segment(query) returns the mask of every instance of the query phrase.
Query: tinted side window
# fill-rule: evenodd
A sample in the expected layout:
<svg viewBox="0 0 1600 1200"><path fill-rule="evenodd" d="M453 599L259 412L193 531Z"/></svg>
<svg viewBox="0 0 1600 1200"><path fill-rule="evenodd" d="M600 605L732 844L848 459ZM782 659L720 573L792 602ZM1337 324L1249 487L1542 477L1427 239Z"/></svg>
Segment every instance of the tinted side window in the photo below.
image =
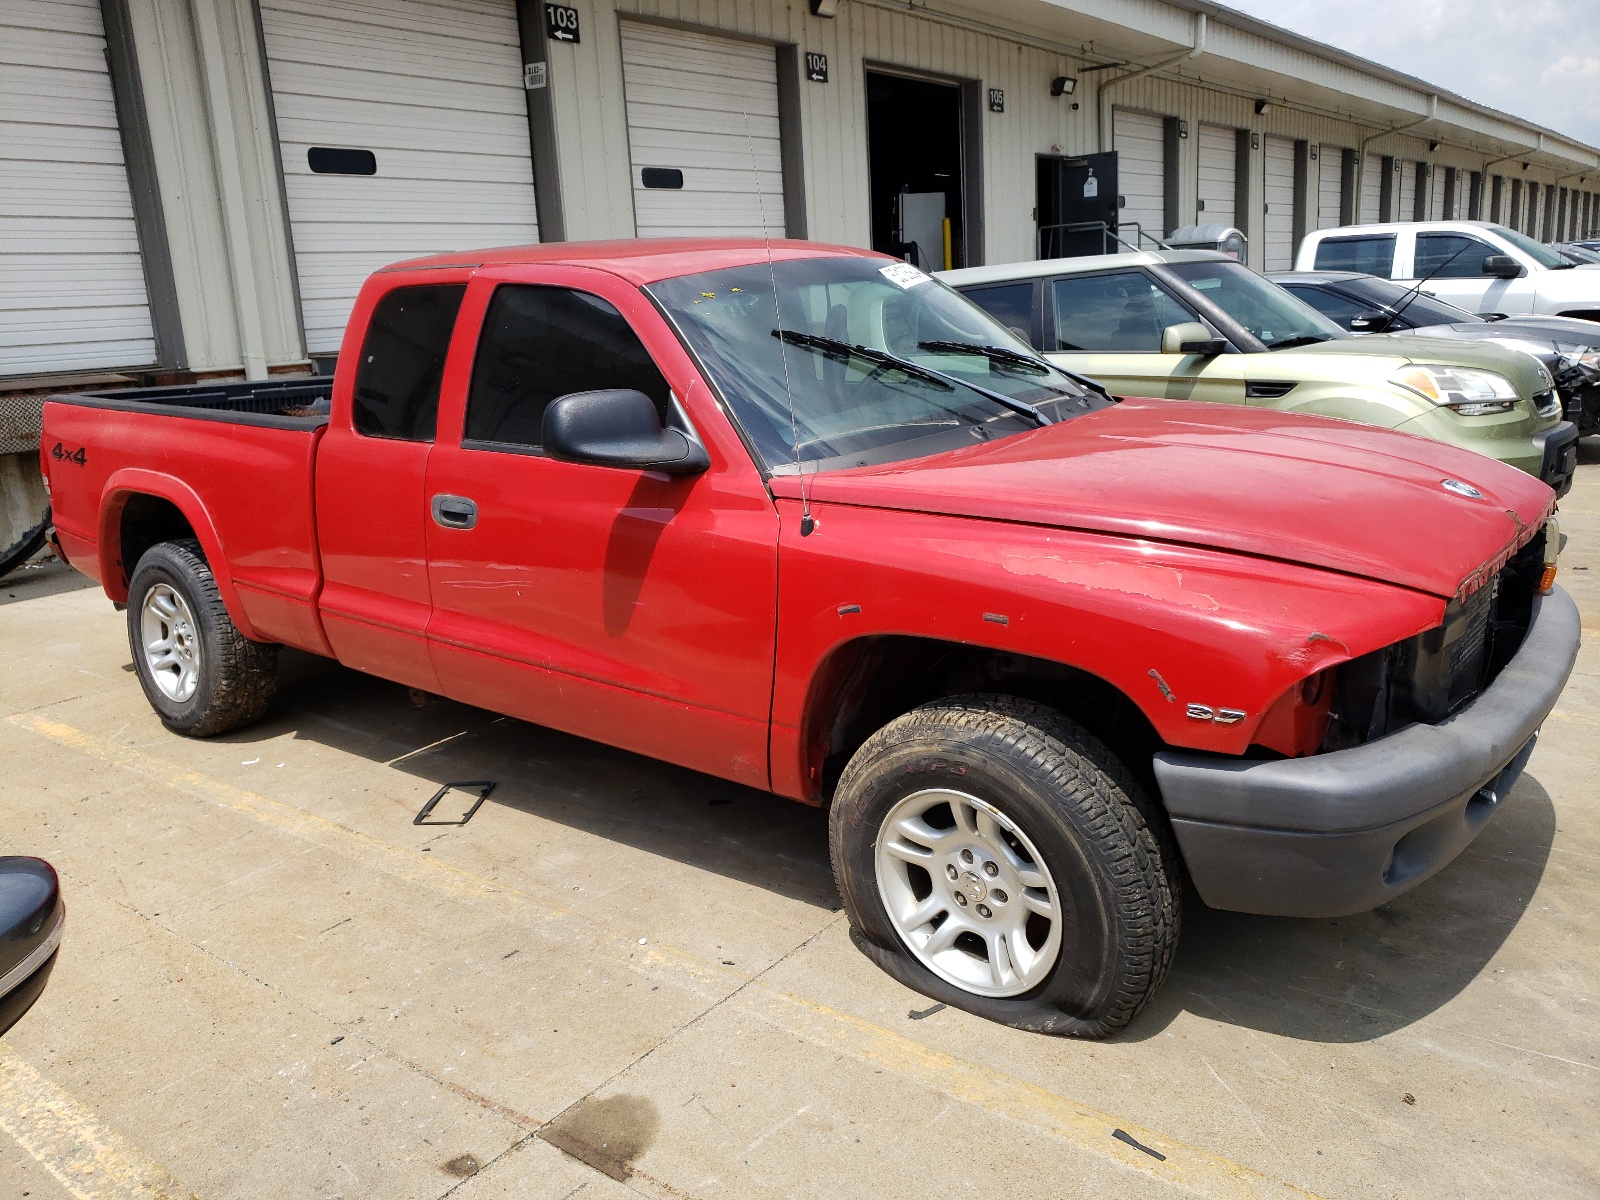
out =
<svg viewBox="0 0 1600 1200"><path fill-rule="evenodd" d="M1170 325L1196 321L1195 317L1143 272L1131 271L1102 275L1059 278L1053 284L1057 346L1060 350L1156 352L1160 351L1162 329Z"/></svg>
<svg viewBox="0 0 1600 1200"><path fill-rule="evenodd" d="M1303 285L1285 285L1292 295L1347 328L1351 319L1377 310L1378 305L1365 305L1344 295L1321 288Z"/></svg>
<svg viewBox="0 0 1600 1200"><path fill-rule="evenodd" d="M434 438L443 366L465 286L457 284L397 288L384 296L375 307L364 339L354 385L353 418L355 430L363 435L429 442Z"/></svg>
<svg viewBox="0 0 1600 1200"><path fill-rule="evenodd" d="M464 440L537 447L541 445L544 410L552 400L571 393L605 389L634 389L650 396L665 419L669 389L663 376L623 316L607 301L591 294L561 288L537 286L502 286L495 292L486 316L469 391Z"/></svg>
<svg viewBox="0 0 1600 1200"><path fill-rule="evenodd" d="M1317 270L1345 270L1375 275L1384 278L1391 277L1396 237L1388 235L1324 239L1318 244L1315 265Z"/></svg>
<svg viewBox="0 0 1600 1200"><path fill-rule="evenodd" d="M1022 340L1041 350L1039 340L1034 334L1034 282L1024 282L974 287L962 292L965 297L983 309Z"/></svg>
<svg viewBox="0 0 1600 1200"><path fill-rule="evenodd" d="M1487 243L1466 235L1435 233L1417 235L1413 274L1414 278L1475 278L1483 276L1483 260L1497 251Z"/></svg>

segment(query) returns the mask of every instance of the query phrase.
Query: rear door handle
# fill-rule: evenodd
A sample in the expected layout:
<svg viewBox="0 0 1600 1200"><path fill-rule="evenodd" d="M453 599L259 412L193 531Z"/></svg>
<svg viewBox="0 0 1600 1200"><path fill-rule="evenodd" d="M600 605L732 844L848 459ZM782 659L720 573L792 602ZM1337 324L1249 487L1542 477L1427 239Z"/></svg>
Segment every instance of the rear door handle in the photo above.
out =
<svg viewBox="0 0 1600 1200"><path fill-rule="evenodd" d="M432 497L431 508L433 519L441 526L454 529L471 529L476 525L478 514L477 506L473 500L463 497L447 494L437 494Z"/></svg>

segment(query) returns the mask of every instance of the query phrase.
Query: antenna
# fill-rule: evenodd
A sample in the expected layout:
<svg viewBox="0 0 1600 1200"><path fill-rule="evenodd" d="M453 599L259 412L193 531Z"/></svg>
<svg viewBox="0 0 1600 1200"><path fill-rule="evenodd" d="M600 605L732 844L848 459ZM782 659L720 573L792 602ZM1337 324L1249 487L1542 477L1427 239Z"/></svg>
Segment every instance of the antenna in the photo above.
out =
<svg viewBox="0 0 1600 1200"><path fill-rule="evenodd" d="M791 436L799 485L802 510L800 532L802 537L810 536L817 524L809 508L804 469L800 454L796 413L787 359L787 341L781 336L784 331L764 203L764 191L761 184L761 175L748 122L748 113L742 110L741 114L747 139L757 191L763 238L769 271L775 315L779 336L780 359L783 367L785 390L791 425Z"/></svg>

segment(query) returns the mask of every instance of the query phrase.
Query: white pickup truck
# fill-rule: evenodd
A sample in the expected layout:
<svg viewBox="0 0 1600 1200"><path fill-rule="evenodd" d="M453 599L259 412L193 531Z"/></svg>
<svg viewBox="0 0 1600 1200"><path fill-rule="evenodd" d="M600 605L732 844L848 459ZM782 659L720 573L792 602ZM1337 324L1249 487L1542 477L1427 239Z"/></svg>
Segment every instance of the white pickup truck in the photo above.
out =
<svg viewBox="0 0 1600 1200"><path fill-rule="evenodd" d="M1548 247L1504 226L1480 221L1430 221L1345 226L1311 232L1301 241L1296 262L1297 271L1326 270L1355 271L1409 284L1425 278L1424 292L1478 313L1561 315L1600 321L1600 264L1576 266Z"/></svg>

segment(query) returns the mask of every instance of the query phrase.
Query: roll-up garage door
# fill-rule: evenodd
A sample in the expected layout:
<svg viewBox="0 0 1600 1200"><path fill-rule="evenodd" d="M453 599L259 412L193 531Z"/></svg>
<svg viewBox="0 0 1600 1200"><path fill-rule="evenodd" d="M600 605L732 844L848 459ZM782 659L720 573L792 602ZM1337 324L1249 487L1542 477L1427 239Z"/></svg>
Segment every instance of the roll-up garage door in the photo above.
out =
<svg viewBox="0 0 1600 1200"><path fill-rule="evenodd" d="M520 37L514 0L388 0L381 4L351 0L261 0L261 10L309 352L336 352L355 296L366 275L392 261L428 253L532 242L538 239Z"/></svg>
<svg viewBox="0 0 1600 1200"><path fill-rule="evenodd" d="M1293 240L1294 212L1296 199L1295 184L1294 144L1292 140L1268 136L1263 140L1264 158L1264 236L1265 266L1268 271L1287 270L1292 268L1294 247Z"/></svg>
<svg viewBox="0 0 1600 1200"><path fill-rule="evenodd" d="M1428 205L1429 220L1445 220L1445 169L1436 166L1430 169L1429 175L1430 193Z"/></svg>
<svg viewBox="0 0 1600 1200"><path fill-rule="evenodd" d="M1158 239L1165 236L1165 159L1163 118L1119 109L1114 111L1113 133L1121 201L1118 216L1119 226L1136 222L1143 234ZM1130 245L1151 246L1150 242L1125 229L1121 237Z"/></svg>
<svg viewBox="0 0 1600 1200"><path fill-rule="evenodd" d="M1344 159L1342 149L1323 144L1319 149L1319 172L1317 228L1330 228L1339 226L1341 222Z"/></svg>
<svg viewBox="0 0 1600 1200"><path fill-rule="evenodd" d="M1231 227L1237 224L1235 211L1236 193L1236 133L1233 129L1201 124L1198 135L1198 198L1202 207L1197 219L1200 224L1220 223Z"/></svg>
<svg viewBox="0 0 1600 1200"><path fill-rule="evenodd" d="M156 353L139 242L105 54L106 46L99 0L0 0L0 375L151 365Z"/></svg>
<svg viewBox="0 0 1600 1200"><path fill-rule="evenodd" d="M622 23L622 53L637 235L642 236L785 235L781 139L775 49L767 45L635 22Z"/></svg>
<svg viewBox="0 0 1600 1200"><path fill-rule="evenodd" d="M1398 184L1391 220L1412 222L1415 218L1415 211L1417 180L1417 163L1409 161L1401 161L1397 163L1398 175Z"/></svg>
<svg viewBox="0 0 1600 1200"><path fill-rule="evenodd" d="M1381 199L1383 183L1383 160L1381 155L1369 153L1365 157L1362 167L1361 197L1359 223L1375 223L1381 220Z"/></svg>

